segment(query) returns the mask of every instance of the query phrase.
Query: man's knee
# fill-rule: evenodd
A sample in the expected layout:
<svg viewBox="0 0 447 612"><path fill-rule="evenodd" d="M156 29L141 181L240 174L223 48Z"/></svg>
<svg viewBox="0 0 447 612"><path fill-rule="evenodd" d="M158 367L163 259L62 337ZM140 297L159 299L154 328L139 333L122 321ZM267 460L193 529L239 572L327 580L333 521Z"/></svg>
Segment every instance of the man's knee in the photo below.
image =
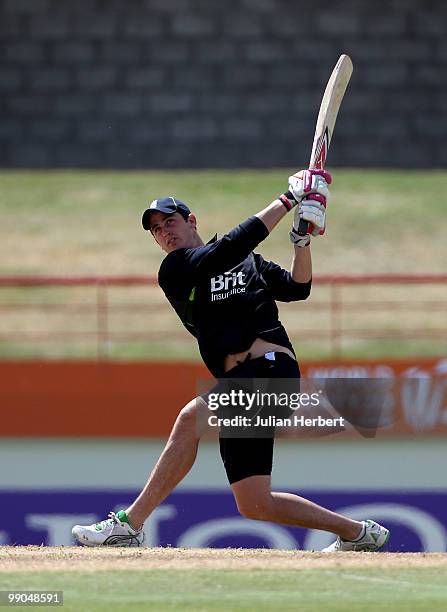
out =
<svg viewBox="0 0 447 612"><path fill-rule="evenodd" d="M272 519L272 501L270 496L265 496L253 499L236 498L236 502L239 513L244 517L250 519L264 521Z"/></svg>
<svg viewBox="0 0 447 612"><path fill-rule="evenodd" d="M176 427L177 427L183 430L193 430L199 435L201 435L203 428L202 423L205 411L206 414L206 406L200 398L195 398L186 404L179 414L176 421Z"/></svg>
<svg viewBox="0 0 447 612"><path fill-rule="evenodd" d="M192 400L182 408L178 416L178 419L186 423L195 419L197 412L196 400Z"/></svg>

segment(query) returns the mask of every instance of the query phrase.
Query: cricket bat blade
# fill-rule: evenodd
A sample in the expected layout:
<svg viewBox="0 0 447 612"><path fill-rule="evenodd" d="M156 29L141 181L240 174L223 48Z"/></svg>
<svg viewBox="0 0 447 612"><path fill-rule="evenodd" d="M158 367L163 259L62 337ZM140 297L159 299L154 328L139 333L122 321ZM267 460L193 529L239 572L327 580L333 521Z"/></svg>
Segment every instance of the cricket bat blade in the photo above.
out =
<svg viewBox="0 0 447 612"><path fill-rule="evenodd" d="M339 109L347 87L353 71L353 63L348 55L343 54L339 58L333 70L326 87L321 103L318 115L310 159L309 168L321 170L324 168L334 129ZM298 229L298 234L303 236L308 233L309 225L307 221L301 220Z"/></svg>

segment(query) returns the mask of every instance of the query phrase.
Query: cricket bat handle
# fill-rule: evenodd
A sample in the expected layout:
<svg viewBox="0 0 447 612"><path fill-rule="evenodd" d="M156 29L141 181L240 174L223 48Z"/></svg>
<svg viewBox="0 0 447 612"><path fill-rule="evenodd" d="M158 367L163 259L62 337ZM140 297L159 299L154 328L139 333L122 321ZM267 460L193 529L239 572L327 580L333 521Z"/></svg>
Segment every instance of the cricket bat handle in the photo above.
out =
<svg viewBox="0 0 447 612"><path fill-rule="evenodd" d="M299 236L304 236L312 232L312 228L310 223L306 220L300 219L298 230L298 232L297 232ZM310 166L309 169L316 169L323 170L323 166L321 163L318 168L317 168L315 164L314 166Z"/></svg>
<svg viewBox="0 0 447 612"><path fill-rule="evenodd" d="M298 230L298 232L297 232L299 236L305 236L308 232L309 226L309 222L306 221L302 219L300 219Z"/></svg>
<svg viewBox="0 0 447 612"><path fill-rule="evenodd" d="M298 235L300 236L304 236L310 233L309 228L310 223L302 219L300 219L300 221L298 229Z"/></svg>

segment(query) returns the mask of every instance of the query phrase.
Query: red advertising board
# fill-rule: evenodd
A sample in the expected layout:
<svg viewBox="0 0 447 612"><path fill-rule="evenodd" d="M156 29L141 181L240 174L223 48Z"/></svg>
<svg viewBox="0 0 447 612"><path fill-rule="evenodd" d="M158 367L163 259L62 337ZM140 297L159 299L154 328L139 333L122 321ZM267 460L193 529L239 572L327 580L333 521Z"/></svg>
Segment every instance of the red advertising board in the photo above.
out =
<svg viewBox="0 0 447 612"><path fill-rule="evenodd" d="M210 377L204 367L196 363L121 363L29 361L31 362L0 362L0 393L1 419L0 436L65 437L166 437L170 430L180 409L197 394L197 380ZM388 418L378 433L385 436L447 436L447 359L388 360L356 360L339 362L323 361L302 363L301 369L303 378L341 378L378 379L386 381L391 391Z"/></svg>

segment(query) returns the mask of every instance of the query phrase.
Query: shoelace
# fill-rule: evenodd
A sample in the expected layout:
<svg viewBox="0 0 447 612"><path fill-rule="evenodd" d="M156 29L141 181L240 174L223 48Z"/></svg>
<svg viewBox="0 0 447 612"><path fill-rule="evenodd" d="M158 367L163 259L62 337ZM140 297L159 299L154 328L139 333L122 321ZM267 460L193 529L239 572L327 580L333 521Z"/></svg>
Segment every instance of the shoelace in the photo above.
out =
<svg viewBox="0 0 447 612"><path fill-rule="evenodd" d="M111 526L115 523L119 523L120 522L118 518L117 517L115 512L111 512L108 514L108 518L96 524L95 526L98 530L101 529L101 530L107 527Z"/></svg>

